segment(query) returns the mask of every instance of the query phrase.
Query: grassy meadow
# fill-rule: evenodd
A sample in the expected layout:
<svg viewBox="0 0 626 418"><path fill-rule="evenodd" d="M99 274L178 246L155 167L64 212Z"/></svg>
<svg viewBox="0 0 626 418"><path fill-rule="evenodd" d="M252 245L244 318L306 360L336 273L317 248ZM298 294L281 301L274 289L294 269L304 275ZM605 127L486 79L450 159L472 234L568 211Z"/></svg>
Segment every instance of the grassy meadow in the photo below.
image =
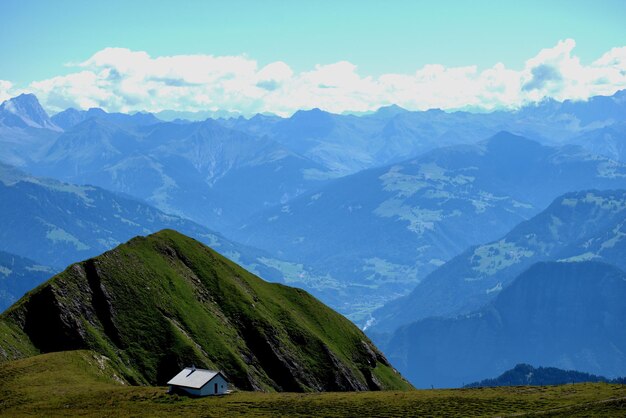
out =
<svg viewBox="0 0 626 418"><path fill-rule="evenodd" d="M626 416L626 385L582 384L547 387L518 387L467 389L392 391L384 392L284 393L238 392L225 396L196 399L167 394L164 387L127 386L121 383L106 358L89 351L74 351L46 354L0 364L0 416L36 416L129 417L136 416L167 417L175 416L208 417L318 416L327 417L496 416Z"/></svg>

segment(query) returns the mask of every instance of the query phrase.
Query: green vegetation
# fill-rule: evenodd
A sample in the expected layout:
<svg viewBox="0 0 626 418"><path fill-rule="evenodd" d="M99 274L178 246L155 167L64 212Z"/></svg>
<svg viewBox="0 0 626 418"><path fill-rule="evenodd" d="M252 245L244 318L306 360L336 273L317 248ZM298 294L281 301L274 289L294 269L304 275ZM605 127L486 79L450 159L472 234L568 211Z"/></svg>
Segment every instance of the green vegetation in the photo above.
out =
<svg viewBox="0 0 626 418"><path fill-rule="evenodd" d="M38 350L33 346L28 337L21 329L14 324L8 322L0 321L0 359L8 360L38 354Z"/></svg>
<svg viewBox="0 0 626 418"><path fill-rule="evenodd" d="M622 384L626 383L626 378L621 378L609 379L605 377L577 371L573 370L567 370L551 367L536 367L526 364L518 364L512 369L506 371L496 378L486 379L466 385L464 387L484 387L507 386L535 386L556 385L593 382L616 383Z"/></svg>
<svg viewBox="0 0 626 418"><path fill-rule="evenodd" d="M24 297L2 315L0 332L0 356L9 359L28 356L38 351L43 353L87 348L108 357L111 365L123 379L134 384L164 384L183 367L193 364L202 367L222 369L238 388L247 390L284 391L404 390L412 388L392 367L365 335L349 321L302 290L263 281L200 243L171 230L165 230L145 238L136 238L98 257L73 265Z"/></svg>
<svg viewBox="0 0 626 418"><path fill-rule="evenodd" d="M0 415L13 417L28 416L82 416L89 417L162 416L247 417L262 416L402 417L413 416L511 416L530 415L553 416L626 416L626 385L582 384L545 387L515 387L474 389L333 393L282 393L236 392L227 396L196 399L166 394L166 388L129 386L121 383L106 358L90 351L74 351L47 354L0 364Z"/></svg>

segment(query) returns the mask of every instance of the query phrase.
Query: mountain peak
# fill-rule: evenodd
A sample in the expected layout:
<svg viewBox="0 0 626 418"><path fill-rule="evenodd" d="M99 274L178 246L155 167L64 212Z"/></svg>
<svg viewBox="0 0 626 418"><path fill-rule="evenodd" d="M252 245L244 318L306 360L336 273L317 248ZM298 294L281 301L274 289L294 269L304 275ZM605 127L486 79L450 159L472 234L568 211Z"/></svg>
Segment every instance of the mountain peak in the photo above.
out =
<svg viewBox="0 0 626 418"><path fill-rule="evenodd" d="M7 100L0 105L0 122L8 126L20 127L23 128L27 127L42 128L56 130L60 130L50 119L48 115L39 102L36 96L30 93L25 93Z"/></svg>
<svg viewBox="0 0 626 418"><path fill-rule="evenodd" d="M19 95L8 100L10 102L17 103L25 105L38 106L40 106L39 102L36 96L32 93L23 93Z"/></svg>
<svg viewBox="0 0 626 418"><path fill-rule="evenodd" d="M319 108L314 108L307 110L299 110L294 113L291 117L291 119L299 120L304 119L321 118L330 116L330 113L323 110Z"/></svg>
<svg viewBox="0 0 626 418"><path fill-rule="evenodd" d="M395 104L391 104L391 105L380 107L374 114L375 116L380 117L391 117L395 116L399 114L408 112L409 111Z"/></svg>
<svg viewBox="0 0 626 418"><path fill-rule="evenodd" d="M318 108L314 108L309 110L300 110L296 112L288 119L283 122L288 128L288 133L292 135L302 135L303 132L306 132L307 136L318 137L322 137L328 134L333 128L335 124L334 115Z"/></svg>
<svg viewBox="0 0 626 418"><path fill-rule="evenodd" d="M117 125L121 127L146 126L162 122L151 113L147 112L136 112L131 114L119 113L110 113L101 108L94 107L87 110L78 110L70 108L57 114L52 117L52 121L65 130L70 129L89 119L100 119Z"/></svg>
<svg viewBox="0 0 626 418"><path fill-rule="evenodd" d="M541 144L538 142L519 135L517 135L507 131L501 131L482 142L488 149L493 150L505 148L506 149L510 149L511 153L515 150L533 150L541 147Z"/></svg>

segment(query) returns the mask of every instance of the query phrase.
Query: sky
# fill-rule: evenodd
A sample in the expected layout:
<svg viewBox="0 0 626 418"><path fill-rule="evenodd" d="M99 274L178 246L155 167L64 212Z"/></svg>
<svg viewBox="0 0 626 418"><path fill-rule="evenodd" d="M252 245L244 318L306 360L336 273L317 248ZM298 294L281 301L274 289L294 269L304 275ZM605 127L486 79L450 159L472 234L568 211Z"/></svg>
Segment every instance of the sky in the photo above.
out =
<svg viewBox="0 0 626 418"><path fill-rule="evenodd" d="M517 107L545 97L583 99L596 94L610 94L626 86L626 0L566 1L415 1L193 1L145 0L96 2L68 1L0 0L0 101L22 92L35 92L46 108L53 112L68 107L102 107L110 111L121 111L177 109L193 111L222 109L252 114L258 112L290 113L301 108L319 107L334 112L371 110L393 103L412 109L441 108L445 109Z"/></svg>

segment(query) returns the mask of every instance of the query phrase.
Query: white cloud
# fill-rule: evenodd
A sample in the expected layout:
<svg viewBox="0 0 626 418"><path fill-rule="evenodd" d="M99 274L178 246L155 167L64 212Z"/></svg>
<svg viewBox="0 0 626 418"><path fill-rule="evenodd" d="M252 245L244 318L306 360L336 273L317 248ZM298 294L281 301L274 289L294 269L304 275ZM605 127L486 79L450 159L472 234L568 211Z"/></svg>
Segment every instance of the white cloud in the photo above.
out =
<svg viewBox="0 0 626 418"><path fill-rule="evenodd" d="M255 60L245 56L184 55L152 57L145 52L119 48L105 48L83 62L70 65L78 70L74 73L31 83L28 89L38 95L45 106L52 110L60 110L70 106L84 108L98 106L110 111L159 110L169 109L195 111L224 109L241 111L245 114L267 111L287 115L297 110L317 107L334 112L371 110L393 103L411 109L479 107L485 109L519 106L548 97L559 99L584 99L597 94L608 95L626 87L626 47L613 48L589 65L584 65L574 53L575 40L567 39L527 60L521 70L509 69L501 63L480 71L476 66L450 67L435 64L427 65L411 74L386 74L376 77L360 74L356 65L346 61L317 66L309 71L295 73L284 61L273 62L261 68ZM10 83L0 81L0 99L14 89Z"/></svg>
<svg viewBox="0 0 626 418"><path fill-rule="evenodd" d="M0 102L1 102L13 96L14 94L12 91L13 84L11 82L4 80L0 80Z"/></svg>

